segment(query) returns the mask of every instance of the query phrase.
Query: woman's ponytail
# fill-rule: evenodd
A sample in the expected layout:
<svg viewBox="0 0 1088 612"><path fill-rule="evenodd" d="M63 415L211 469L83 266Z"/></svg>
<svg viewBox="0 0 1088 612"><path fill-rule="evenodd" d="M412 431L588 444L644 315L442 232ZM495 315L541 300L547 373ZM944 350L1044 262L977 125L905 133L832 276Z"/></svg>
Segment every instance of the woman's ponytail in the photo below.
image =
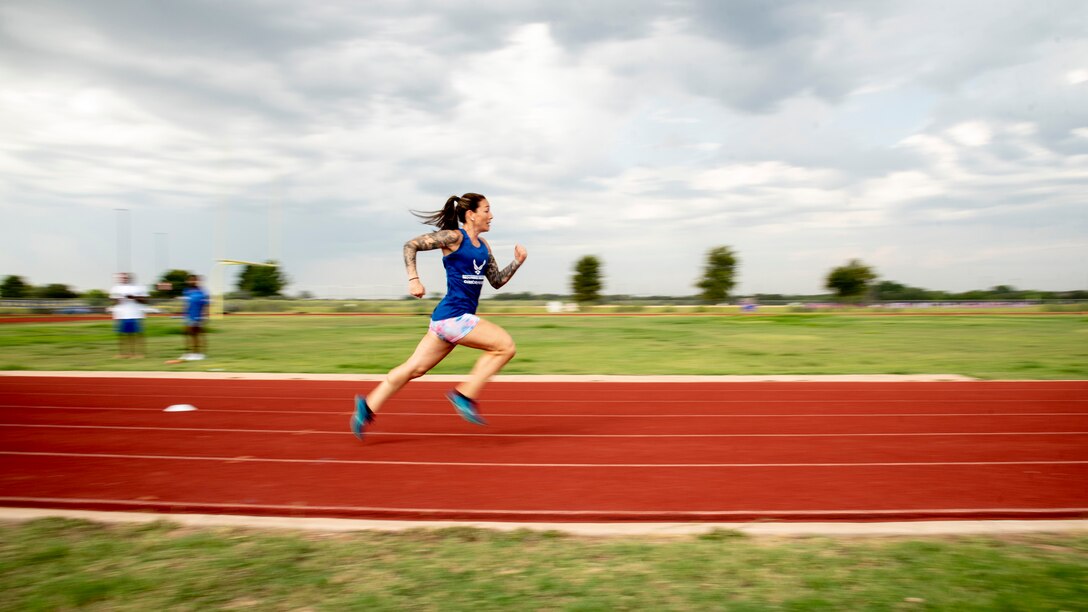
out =
<svg viewBox="0 0 1088 612"><path fill-rule="evenodd" d="M448 198L443 208L442 222L438 229L449 230L456 230L458 227L458 208L462 201L458 196L454 195Z"/></svg>
<svg viewBox="0 0 1088 612"><path fill-rule="evenodd" d="M441 230L458 230L459 223L464 223L466 211L476 211L480 201L486 199L483 195L472 193L467 193L459 197L455 195L449 197L441 210L429 212L410 211L421 219L424 224L434 226Z"/></svg>

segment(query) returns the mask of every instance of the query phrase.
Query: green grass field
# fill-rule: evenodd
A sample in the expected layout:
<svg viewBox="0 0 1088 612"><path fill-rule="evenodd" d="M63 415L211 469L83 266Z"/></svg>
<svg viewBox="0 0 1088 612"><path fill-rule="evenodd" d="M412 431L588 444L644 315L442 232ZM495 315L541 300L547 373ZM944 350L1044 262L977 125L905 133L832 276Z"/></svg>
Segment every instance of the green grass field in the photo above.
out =
<svg viewBox="0 0 1088 612"><path fill-rule="evenodd" d="M900 538L749 538L731 531L713 531L698 537L659 539L568 537L555 532L495 532L466 528L389 533L367 532L328 534L185 528L165 523L131 526L109 526L73 520L47 519L16 525L0 525L0 586L3 610L427 610L1023 610L1084 610L1088 600L1088 535L931 538L923 541Z"/></svg>
<svg viewBox="0 0 1088 612"><path fill-rule="evenodd" d="M519 354L503 372L511 374L706 374L959 374L988 379L1088 379L1088 317L1079 315L868 316L845 314L786 314L770 316L564 316L530 317L484 314L510 331L519 346ZM181 323L173 318L151 318L147 325L148 356L143 359L116 359L116 339L110 321L0 325L0 370L217 370L247 372L383 373L407 358L427 327L425 314L379 317L229 316L211 326L209 360L169 366L163 362L182 353ZM458 349L432 373L458 374L467 372L476 356L473 350Z"/></svg>

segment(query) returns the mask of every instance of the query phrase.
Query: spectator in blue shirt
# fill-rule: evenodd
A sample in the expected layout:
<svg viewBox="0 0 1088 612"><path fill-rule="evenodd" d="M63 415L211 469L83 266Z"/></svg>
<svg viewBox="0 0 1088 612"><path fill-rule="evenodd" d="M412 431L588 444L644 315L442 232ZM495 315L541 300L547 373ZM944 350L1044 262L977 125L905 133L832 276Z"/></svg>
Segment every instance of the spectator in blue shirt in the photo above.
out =
<svg viewBox="0 0 1088 612"><path fill-rule="evenodd" d="M187 280L188 286L183 293L185 304L183 314L185 330L185 353L180 360L191 361L205 359L206 341L204 333L208 316L209 302L209 295L200 285L200 277L195 274L190 274Z"/></svg>

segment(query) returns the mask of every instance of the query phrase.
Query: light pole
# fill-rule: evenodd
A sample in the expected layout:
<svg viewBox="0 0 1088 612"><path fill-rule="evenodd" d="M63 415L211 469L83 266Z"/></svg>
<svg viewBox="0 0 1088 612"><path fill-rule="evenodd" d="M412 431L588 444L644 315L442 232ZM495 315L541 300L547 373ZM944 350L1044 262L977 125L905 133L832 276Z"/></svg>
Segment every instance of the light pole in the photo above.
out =
<svg viewBox="0 0 1088 612"><path fill-rule="evenodd" d="M118 213L117 218L117 267L116 272L124 272L131 273L130 241L131 225L129 216L130 210L126 208L118 208L114 210Z"/></svg>
<svg viewBox="0 0 1088 612"><path fill-rule="evenodd" d="M168 234L163 232L155 232L157 248L157 265L161 271L168 271L169 267L169 261Z"/></svg>

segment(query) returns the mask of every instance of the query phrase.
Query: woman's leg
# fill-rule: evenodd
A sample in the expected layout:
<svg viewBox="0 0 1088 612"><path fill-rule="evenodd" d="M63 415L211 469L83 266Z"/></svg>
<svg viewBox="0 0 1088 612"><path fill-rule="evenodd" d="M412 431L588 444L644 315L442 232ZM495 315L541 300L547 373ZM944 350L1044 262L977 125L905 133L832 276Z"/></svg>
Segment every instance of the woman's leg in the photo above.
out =
<svg viewBox="0 0 1088 612"><path fill-rule="evenodd" d="M467 380L457 386L457 391L471 399L477 398L485 385L492 376L502 369L516 354L516 346L510 334L501 327L481 318L476 327L458 342L461 345L486 351L477 361Z"/></svg>
<svg viewBox="0 0 1088 612"><path fill-rule="evenodd" d="M429 331L419 343L413 354L407 361L391 370L386 377L371 393L366 396L366 404L373 412L377 412L385 402L408 382L423 375L444 359L457 346L440 339Z"/></svg>

